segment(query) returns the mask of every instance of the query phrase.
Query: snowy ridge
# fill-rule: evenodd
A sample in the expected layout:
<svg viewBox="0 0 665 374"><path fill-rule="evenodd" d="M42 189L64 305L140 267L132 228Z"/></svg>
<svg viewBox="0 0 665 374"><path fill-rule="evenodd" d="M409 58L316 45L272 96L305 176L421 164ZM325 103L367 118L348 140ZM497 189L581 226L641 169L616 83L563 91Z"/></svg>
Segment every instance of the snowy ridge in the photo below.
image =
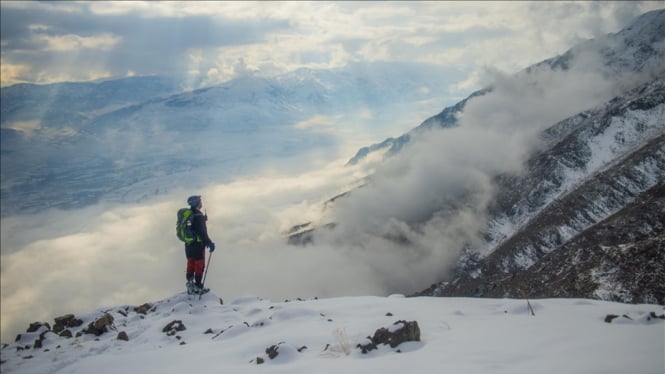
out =
<svg viewBox="0 0 665 374"><path fill-rule="evenodd" d="M481 257L488 255L508 238L516 233L540 212L567 194L575 191L582 185L612 167L621 163L630 155L644 146L652 139L665 132L665 101L665 75L659 79L635 90L638 94L628 95L624 98L615 98L614 102L619 101L624 109L618 108L616 104L605 103L593 109L563 121L549 129L547 136L558 133L563 135L558 142L551 144L550 151L543 152L546 158L548 152L556 152L555 164L535 187L527 190L530 196L537 196L537 203L533 205L533 199L525 199L512 207L513 213L500 213L497 217L491 218L487 231L491 239L485 249L479 250ZM635 166L635 172L643 175L637 180L645 180L639 186L626 179L624 185L631 190L633 197L651 187L659 181L658 175L664 172L657 161L663 149L656 149L655 158L648 158L641 164ZM596 212L587 212L594 216L590 223L598 222L615 212L620 206L609 206L598 200L595 206ZM659 104L647 109L630 109L635 102L648 100L653 97ZM587 223L571 231L563 227L560 230L567 231L566 240L590 224ZM529 174L539 173L536 169L542 167L542 163L533 163L538 165L530 170ZM564 143L571 142L581 149L573 150ZM568 148L563 151L556 151L556 146ZM614 111L608 120L605 114Z"/></svg>
<svg viewBox="0 0 665 374"><path fill-rule="evenodd" d="M628 302L665 303L665 285L658 279L665 276L663 267L665 235L663 200L665 184L665 67L663 63L664 47L665 11L655 11L640 17L633 26L619 33L576 46L563 55L543 62L553 68L568 69L575 55L598 51L603 62L602 74L616 78L620 91L615 91L615 97L557 123L541 132L541 148L529 157L525 169L519 174L503 174L496 177L497 195L489 209L483 243L466 246L454 272L418 295L457 296L516 297L522 288L539 297L589 297ZM634 85L628 91L625 78L641 76L649 79L631 81Z"/></svg>
<svg viewBox="0 0 665 374"><path fill-rule="evenodd" d="M527 68L518 74L528 74L533 71L546 66L554 70L568 70L572 61L578 56L594 55L592 59L601 58L603 62L602 73L608 77L633 76L637 73L646 74L658 74L665 70L665 10L656 10L644 14L636 19L631 26L619 32L583 42L570 49L563 54L543 61ZM484 88L473 93L465 99L452 106L444 108L440 113L429 118L420 125L409 132L397 138L390 138L369 147L362 148L349 162L353 164L358 162L372 152L381 149L389 148L388 157L398 153L406 144L411 142L413 136L423 130L440 127L445 128L458 126L456 115L462 112L467 101L473 98L491 92L492 88Z"/></svg>
<svg viewBox="0 0 665 374"><path fill-rule="evenodd" d="M226 306L211 292L201 298L178 294L166 299L138 306L106 307L78 317L81 325L69 329L73 337L60 336L44 323L30 333L21 334L16 342L2 347L2 373L90 373L145 372L178 373L194 370L199 373L256 372L257 368L276 373L356 373L377 372L398 373L418 368L418 372L448 371L474 373L592 372L615 373L637 372L654 373L663 371L663 331L665 312L659 305L634 305L578 299L549 299L525 301L509 299L407 298L397 295L389 297L353 297L275 302L251 296L236 299ZM420 328L420 340L403 342L394 348L384 344L364 355L356 346L365 342L377 329L384 328L393 333L399 330L395 321L417 321ZM82 332L92 323L111 316L112 320L99 335ZM535 316L530 315L528 305L534 309Z"/></svg>

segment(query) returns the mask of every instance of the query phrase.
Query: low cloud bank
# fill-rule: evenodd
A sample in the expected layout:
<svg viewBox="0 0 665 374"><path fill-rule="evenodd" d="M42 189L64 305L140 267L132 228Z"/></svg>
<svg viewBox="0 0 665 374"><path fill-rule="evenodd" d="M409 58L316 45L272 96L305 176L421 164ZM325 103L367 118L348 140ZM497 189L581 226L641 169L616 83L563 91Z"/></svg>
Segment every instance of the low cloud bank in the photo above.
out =
<svg viewBox="0 0 665 374"><path fill-rule="evenodd" d="M421 290L442 279L455 262L462 248L479 242L486 223L486 211L494 196L493 177L503 173L519 173L530 155L542 146L539 136L543 130L560 121L610 99L626 88L647 80L649 74L620 76L610 80L603 72L601 61L595 51L583 51L571 60L569 70L553 69L545 65L511 76L487 68L485 79L492 90L486 94L469 100L459 118L459 127L443 130L434 130L421 134L399 154L378 167L367 185L336 203L333 221L339 223L333 232L321 234L321 239L349 252L349 257L369 264L374 282L379 282L381 289L391 292L411 292Z"/></svg>

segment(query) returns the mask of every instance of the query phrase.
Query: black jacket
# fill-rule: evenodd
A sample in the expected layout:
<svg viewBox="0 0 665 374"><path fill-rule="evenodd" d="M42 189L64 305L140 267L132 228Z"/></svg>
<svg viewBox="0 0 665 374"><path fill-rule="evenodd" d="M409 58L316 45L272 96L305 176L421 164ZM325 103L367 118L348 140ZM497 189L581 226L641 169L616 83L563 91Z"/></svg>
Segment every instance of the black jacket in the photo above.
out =
<svg viewBox="0 0 665 374"><path fill-rule="evenodd" d="M207 227L206 222L208 217L199 210L192 207L193 216L192 223L192 228L198 239L194 241L187 246L191 247L195 247L204 248L211 244L212 242L207 232Z"/></svg>

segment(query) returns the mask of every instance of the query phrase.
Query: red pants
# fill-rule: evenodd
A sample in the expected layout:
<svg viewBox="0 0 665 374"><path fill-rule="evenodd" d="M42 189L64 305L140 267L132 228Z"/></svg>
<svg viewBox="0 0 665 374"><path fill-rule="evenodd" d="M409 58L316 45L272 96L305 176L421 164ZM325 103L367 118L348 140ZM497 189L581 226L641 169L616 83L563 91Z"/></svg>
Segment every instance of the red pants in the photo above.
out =
<svg viewBox="0 0 665 374"><path fill-rule="evenodd" d="M205 266L205 259L200 259L188 258L187 261L187 266L186 271L187 275L193 274L193 275L197 277L201 277L203 274Z"/></svg>

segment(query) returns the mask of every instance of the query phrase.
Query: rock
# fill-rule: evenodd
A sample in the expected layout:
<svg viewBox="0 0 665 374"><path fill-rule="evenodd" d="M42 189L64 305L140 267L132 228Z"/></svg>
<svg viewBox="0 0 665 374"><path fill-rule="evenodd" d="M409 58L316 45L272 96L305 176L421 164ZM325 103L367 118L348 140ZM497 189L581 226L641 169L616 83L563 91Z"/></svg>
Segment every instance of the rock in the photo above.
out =
<svg viewBox="0 0 665 374"><path fill-rule="evenodd" d="M278 356L279 352L278 351L278 345L272 345L265 350L266 353L270 359L273 359Z"/></svg>
<svg viewBox="0 0 665 374"><path fill-rule="evenodd" d="M102 329L112 324L114 320L114 318L109 314L105 313L103 316L98 319L94 321L94 327L97 329Z"/></svg>
<svg viewBox="0 0 665 374"><path fill-rule="evenodd" d="M59 333L68 328L77 327L83 325L83 320L75 318L74 314L67 314L62 316L56 317L54 320L55 323L53 329L54 333Z"/></svg>
<svg viewBox="0 0 665 374"><path fill-rule="evenodd" d="M51 331L49 330L43 332L39 335L38 339L36 339L33 345L33 349L38 349L43 347L43 343L45 339L45 335Z"/></svg>
<svg viewBox="0 0 665 374"><path fill-rule="evenodd" d="M257 357L256 360L257 365L263 364L264 363L264 359L261 357Z"/></svg>
<svg viewBox="0 0 665 374"><path fill-rule="evenodd" d="M152 305L149 303L145 303L138 307L134 307L134 311L139 314L143 314L145 315L152 309Z"/></svg>
<svg viewBox="0 0 665 374"><path fill-rule="evenodd" d="M113 324L114 318L110 314L106 313L104 315L93 322L90 323L84 333L89 334L93 334L98 336L108 331L108 326Z"/></svg>
<svg viewBox="0 0 665 374"><path fill-rule="evenodd" d="M73 336L71 330L67 329L66 329L59 333L59 336L67 338L72 338Z"/></svg>
<svg viewBox="0 0 665 374"><path fill-rule="evenodd" d="M124 331L120 331L117 336L117 340L129 341L129 339L128 334Z"/></svg>
<svg viewBox="0 0 665 374"><path fill-rule="evenodd" d="M34 322L30 324L26 332L28 333L37 332L42 326L46 327L47 330L51 330L50 326L48 323L44 322Z"/></svg>
<svg viewBox="0 0 665 374"><path fill-rule="evenodd" d="M265 352L271 360L276 358L279 354L279 347L284 344L286 344L287 343L283 341L278 343L267 348L266 348ZM300 347L302 348L296 349L294 349L298 352L300 352L308 348L305 346Z"/></svg>
<svg viewBox="0 0 665 374"><path fill-rule="evenodd" d="M181 320L174 320L165 326L161 331L165 333L169 336L173 336L179 331L183 331L187 329Z"/></svg>
<svg viewBox="0 0 665 374"><path fill-rule="evenodd" d="M360 348L363 354L377 348L379 344L389 345L392 349L404 342L411 341L420 341L420 330L417 321L407 321L401 320L396 322L395 322L391 328L381 328L376 330L373 337L368 337L369 341L365 344L359 344L355 347ZM403 325L400 327L396 326L398 325Z"/></svg>
<svg viewBox="0 0 665 374"><path fill-rule="evenodd" d="M651 318L660 319L665 319L665 314L659 315L658 316L655 312L651 311L653 312L650 312L650 316Z"/></svg>
<svg viewBox="0 0 665 374"><path fill-rule="evenodd" d="M612 314L611 314L609 314L605 317L604 322L609 323L611 323L613 319L614 319L620 316Z"/></svg>
<svg viewBox="0 0 665 374"><path fill-rule="evenodd" d="M365 354L372 350L377 349L377 345L373 343L372 338L373 337L368 336L367 338L367 342L363 344L361 343L360 343L355 347L360 349L363 354Z"/></svg>

